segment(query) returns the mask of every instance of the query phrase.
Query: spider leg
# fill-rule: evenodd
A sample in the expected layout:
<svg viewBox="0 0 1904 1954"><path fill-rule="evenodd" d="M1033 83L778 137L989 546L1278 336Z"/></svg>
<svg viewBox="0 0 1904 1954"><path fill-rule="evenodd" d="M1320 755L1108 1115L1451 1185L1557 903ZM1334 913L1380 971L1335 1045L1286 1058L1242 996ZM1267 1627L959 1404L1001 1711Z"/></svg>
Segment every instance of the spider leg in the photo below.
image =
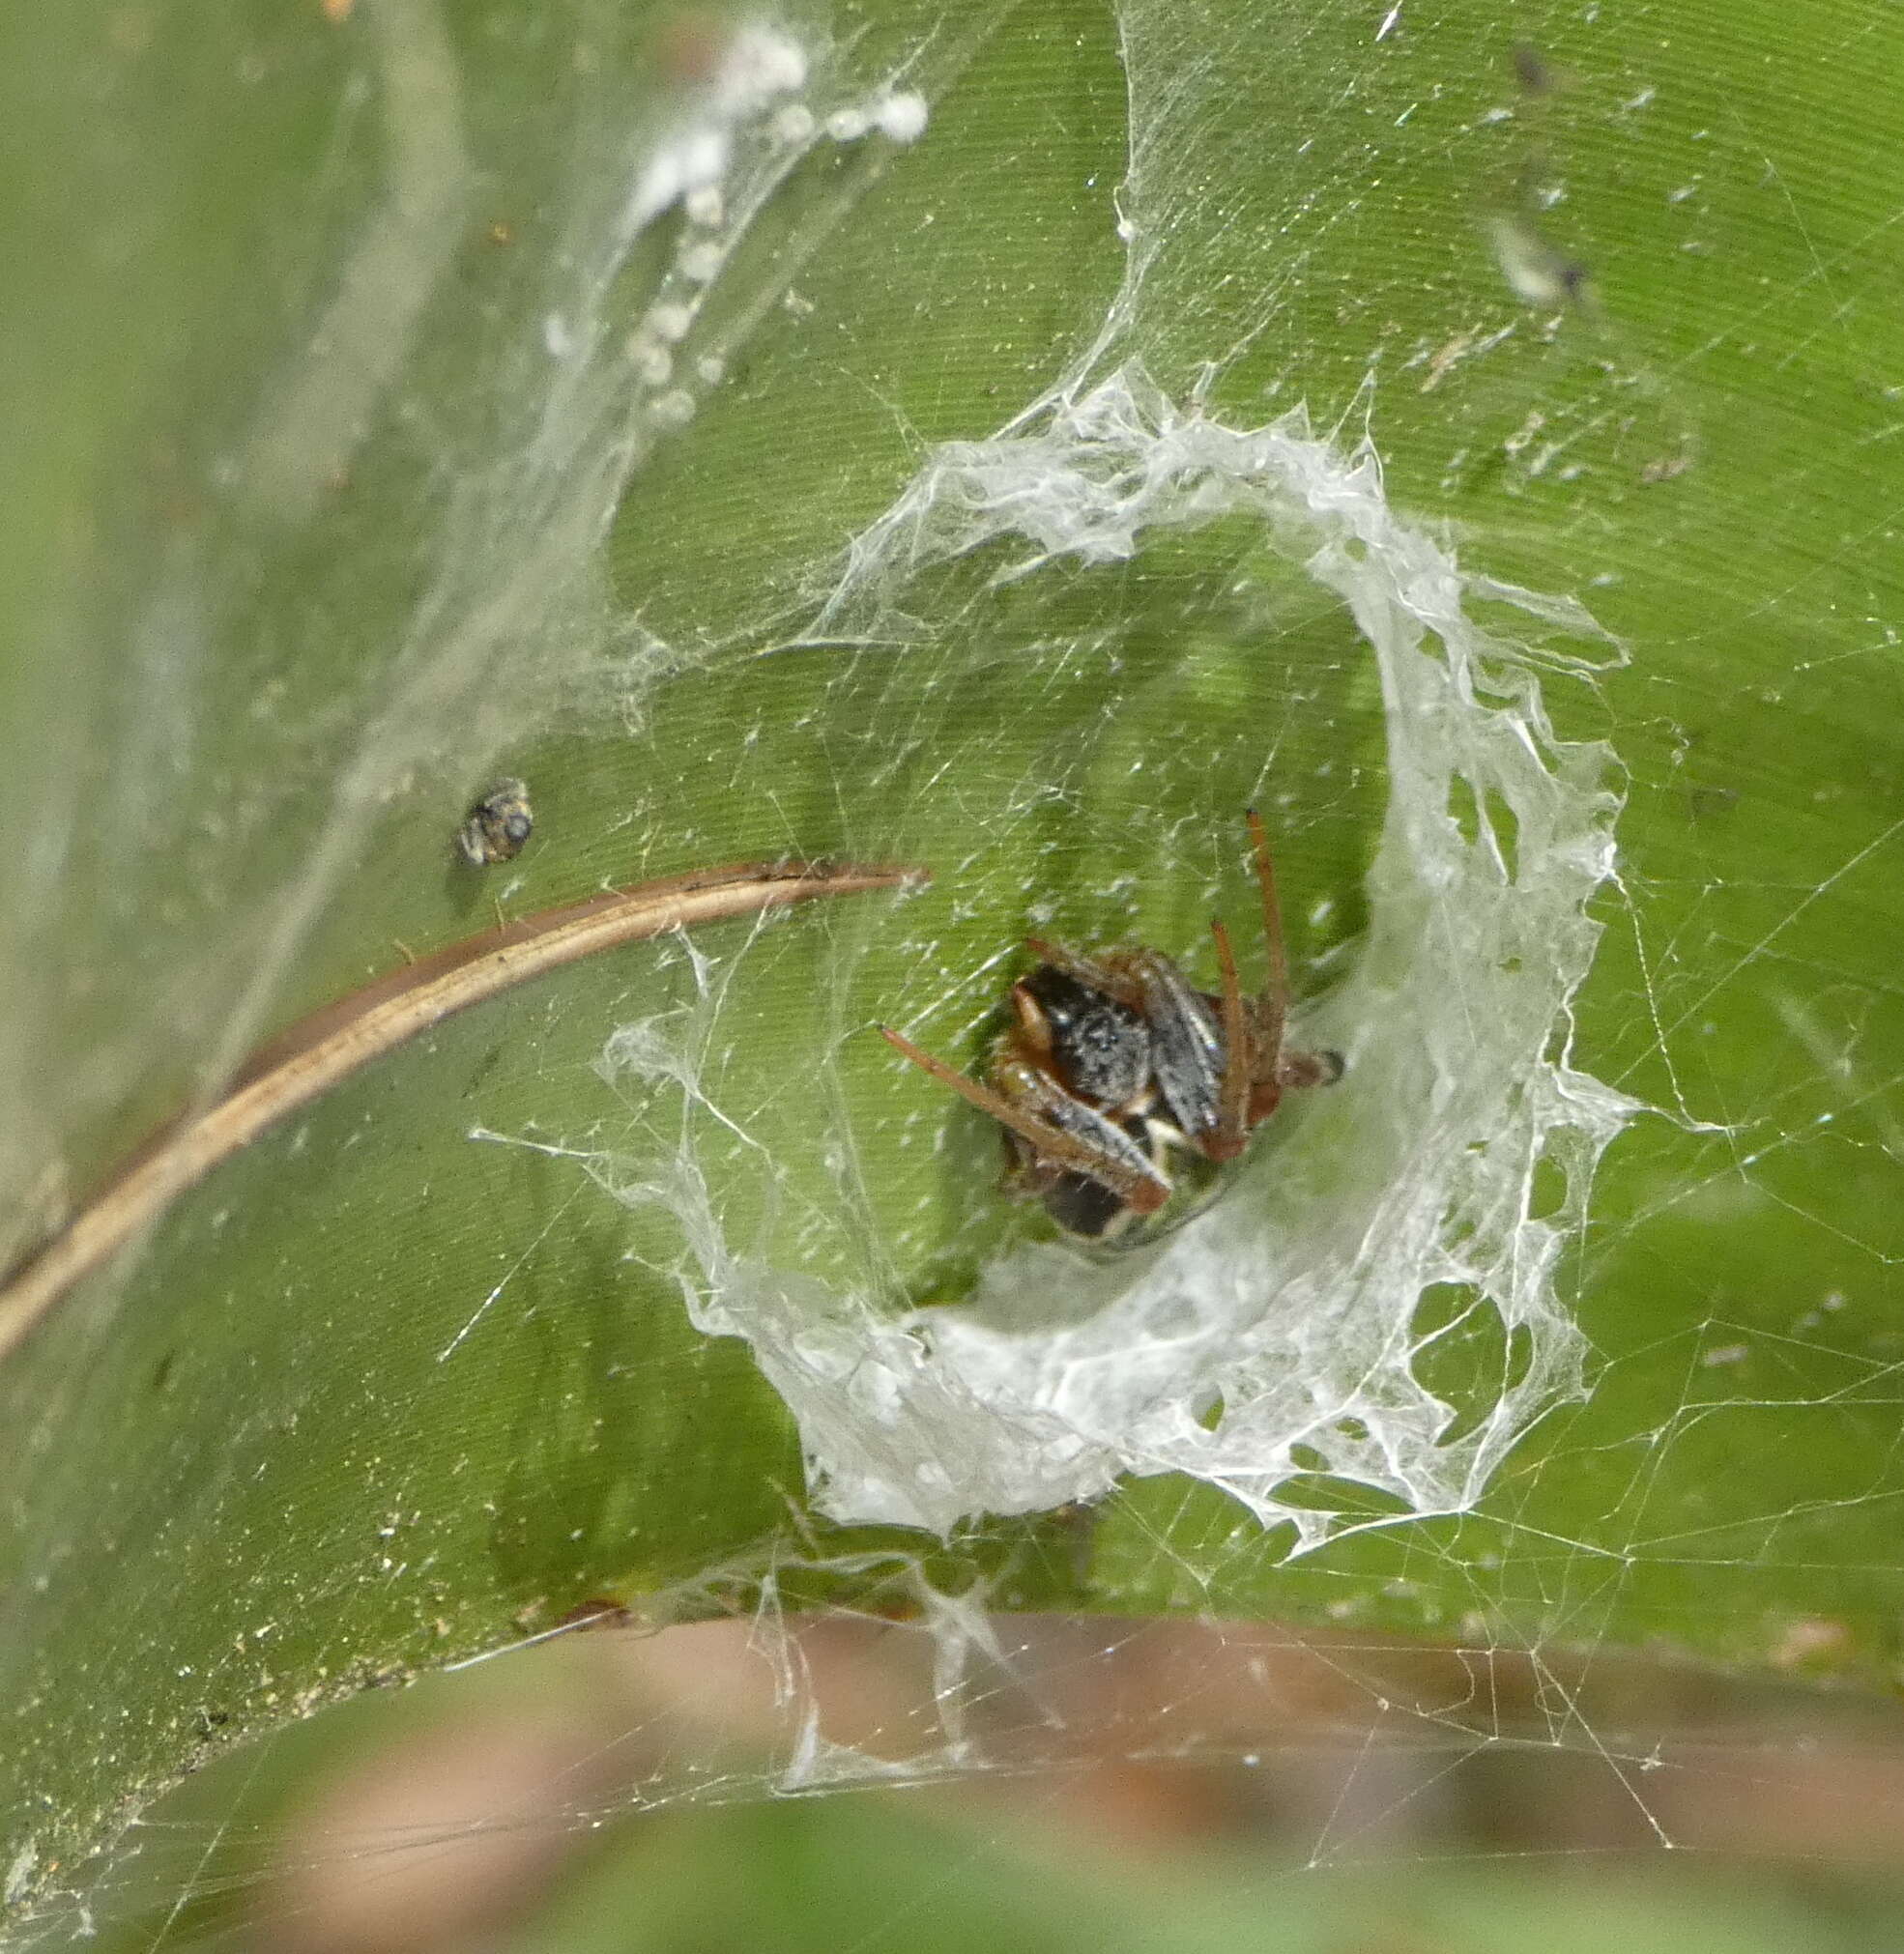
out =
<svg viewBox="0 0 1904 1954"><path fill-rule="evenodd" d="M1310 1052L1287 1049L1284 1043L1288 1002L1288 979L1280 910L1265 830L1259 815L1253 809L1248 815L1261 889L1267 960L1265 986L1255 1009L1256 1026L1248 1124L1253 1126L1272 1113L1284 1090L1335 1084L1344 1074L1344 1060L1335 1051Z"/></svg>
<svg viewBox="0 0 1904 1954"><path fill-rule="evenodd" d="M903 1055L1026 1141L1039 1157L1082 1174L1108 1188L1140 1215L1154 1213L1168 1198L1169 1187L1156 1178L1128 1168L1062 1129L1019 1108L1003 1096L968 1078L949 1065L923 1050L891 1027L880 1024L880 1034Z"/></svg>
<svg viewBox="0 0 1904 1954"><path fill-rule="evenodd" d="M1203 1151L1214 1161L1231 1160L1242 1152L1247 1141L1254 1104L1260 1095L1253 1040L1247 1026L1235 958L1226 928L1220 920L1211 924L1222 976L1221 1019L1226 1051L1221 1082L1217 1123L1202 1141Z"/></svg>
<svg viewBox="0 0 1904 1954"><path fill-rule="evenodd" d="M1248 815L1261 897L1266 958L1265 983L1256 1005L1255 1048L1250 1073L1251 1102L1248 1111L1249 1124L1255 1124L1273 1110L1281 1092L1279 1076L1288 998L1288 976L1280 907L1266 830L1259 813L1253 808Z"/></svg>
<svg viewBox="0 0 1904 1954"><path fill-rule="evenodd" d="M1141 1013L1146 1000L1142 985L1126 973L1045 939L1027 936L1024 946L1043 963L1056 969L1091 990L1098 991L1132 1010Z"/></svg>

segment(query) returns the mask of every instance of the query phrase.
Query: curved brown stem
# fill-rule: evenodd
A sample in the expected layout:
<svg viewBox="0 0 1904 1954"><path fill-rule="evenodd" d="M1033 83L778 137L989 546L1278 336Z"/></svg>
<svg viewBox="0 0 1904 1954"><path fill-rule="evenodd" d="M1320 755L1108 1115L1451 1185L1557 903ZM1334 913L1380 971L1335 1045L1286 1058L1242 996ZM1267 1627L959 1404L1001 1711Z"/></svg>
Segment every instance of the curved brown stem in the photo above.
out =
<svg viewBox="0 0 1904 1954"><path fill-rule="evenodd" d="M605 950L697 923L736 918L813 900L926 882L931 873L919 868L785 862L733 865L657 880L514 921L424 957L309 1015L249 1057L218 1102L160 1128L60 1232L0 1278L0 1355L8 1351L72 1284L103 1264L210 1171L274 1125L379 1057L448 1017L563 965Z"/></svg>

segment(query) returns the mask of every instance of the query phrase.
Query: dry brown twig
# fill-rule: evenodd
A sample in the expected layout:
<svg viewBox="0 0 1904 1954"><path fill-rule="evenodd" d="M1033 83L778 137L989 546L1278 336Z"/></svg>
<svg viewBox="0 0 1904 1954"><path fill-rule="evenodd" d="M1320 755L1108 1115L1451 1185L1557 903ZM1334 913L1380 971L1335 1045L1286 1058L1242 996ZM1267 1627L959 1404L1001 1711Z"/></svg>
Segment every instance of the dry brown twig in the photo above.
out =
<svg viewBox="0 0 1904 1954"><path fill-rule="evenodd" d="M0 1279L0 1356L10 1350L59 1298L142 1233L183 1193L265 1132L375 1060L452 1015L579 959L695 924L758 914L816 899L923 884L931 873L917 868L816 862L737 864L652 881L511 922L413 962L299 1021L250 1056L221 1098L202 1111L183 1116L158 1131L67 1225Z"/></svg>

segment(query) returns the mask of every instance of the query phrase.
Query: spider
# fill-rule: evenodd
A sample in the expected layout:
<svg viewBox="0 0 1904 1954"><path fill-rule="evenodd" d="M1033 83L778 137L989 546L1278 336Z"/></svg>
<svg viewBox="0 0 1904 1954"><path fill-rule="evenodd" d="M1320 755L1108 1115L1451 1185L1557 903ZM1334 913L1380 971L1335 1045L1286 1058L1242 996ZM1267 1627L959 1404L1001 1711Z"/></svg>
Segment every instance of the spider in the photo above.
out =
<svg viewBox="0 0 1904 1954"><path fill-rule="evenodd" d="M517 778L504 778L493 783L471 808L456 836L456 846L464 860L476 869L509 860L518 855L534 831L534 818L525 784Z"/></svg>
<svg viewBox="0 0 1904 1954"><path fill-rule="evenodd" d="M1109 1239L1163 1207L1174 1191L1164 1164L1169 1148L1187 1147L1211 1164L1226 1163L1243 1153L1252 1131L1273 1113L1285 1090L1334 1083L1344 1071L1340 1054L1291 1051L1284 1046L1288 986L1279 906L1265 827L1254 810L1248 816L1261 898L1267 969L1260 995L1245 1000L1226 929L1219 920L1211 924L1222 979L1220 994L1194 990L1171 959L1146 948L1083 955L1033 937L1026 942L1040 963L1010 989L1011 1021L982 1085L882 1024L878 1029L903 1055L1001 1123L1007 1147L1006 1193L1017 1199L1040 1199L1061 1229L1086 1239Z"/></svg>

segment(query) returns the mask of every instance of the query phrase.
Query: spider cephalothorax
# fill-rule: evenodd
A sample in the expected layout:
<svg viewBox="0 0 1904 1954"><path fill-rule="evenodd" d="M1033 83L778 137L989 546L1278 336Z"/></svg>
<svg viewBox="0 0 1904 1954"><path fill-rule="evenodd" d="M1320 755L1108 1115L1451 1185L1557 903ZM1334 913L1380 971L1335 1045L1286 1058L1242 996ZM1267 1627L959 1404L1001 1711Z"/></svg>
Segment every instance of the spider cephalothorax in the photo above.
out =
<svg viewBox="0 0 1904 1954"><path fill-rule="evenodd" d="M1207 1162L1222 1163L1242 1153L1252 1130L1274 1111L1284 1090L1334 1082L1343 1070L1338 1054L1295 1052L1283 1046L1288 983L1272 866L1261 819L1249 815L1261 895L1267 968L1260 994L1244 999L1226 930L1212 923L1223 985L1220 994L1195 991L1169 958L1143 948L1084 956L1035 938L1028 945L1041 962L1009 993L1013 1018L983 1085L967 1078L885 1025L881 1033L906 1056L998 1120L1006 1130L1008 1193L1041 1200L1060 1226L1082 1237L1103 1238L1162 1208L1173 1191L1165 1165L1171 1148L1188 1148Z"/></svg>

